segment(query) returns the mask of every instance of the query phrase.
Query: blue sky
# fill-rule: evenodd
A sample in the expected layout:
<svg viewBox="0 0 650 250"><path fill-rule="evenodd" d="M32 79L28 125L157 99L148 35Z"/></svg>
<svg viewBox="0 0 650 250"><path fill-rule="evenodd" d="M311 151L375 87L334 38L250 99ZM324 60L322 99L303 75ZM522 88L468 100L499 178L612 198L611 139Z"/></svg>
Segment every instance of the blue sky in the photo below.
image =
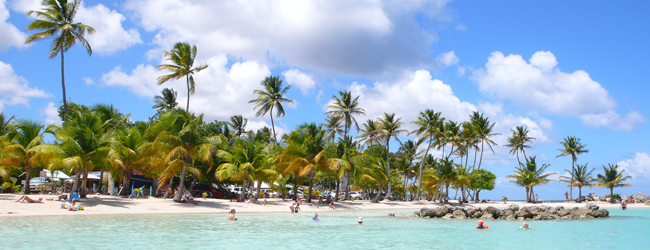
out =
<svg viewBox="0 0 650 250"><path fill-rule="evenodd" d="M286 117L276 120L279 132L287 132L303 122L323 122L326 104L337 91L348 90L359 96L368 116L356 118L361 122L394 111L408 125L420 111L429 108L439 111L448 119L463 122L474 109L483 112L494 122L499 133L494 155L486 151L484 165L498 176L496 190L482 194L487 198L498 198L502 195L523 200L524 190L509 183L504 177L513 170L517 160L502 146L511 128L526 124L537 139L527 154L537 156L540 163L551 164L550 171L561 172L571 166L570 158L556 158L561 139L571 134L581 138L591 152L579 157L579 163L589 163L600 174L603 164L618 163L634 177L631 188L620 188L619 193L650 192L650 149L646 140L650 134L647 119L650 109L645 97L650 90L644 73L650 59L647 15L650 5L645 2L616 3L604 1L411 1L260 1L253 4L246 1L157 1L151 0L93 1L87 0L76 19L94 27L98 32L88 38L95 52L89 57L81 47L73 47L65 56L67 95L72 101L83 104L112 103L135 120L143 120L154 114L151 100L165 86L179 91L179 103L184 107L187 93L183 82L174 82L159 86L154 83L161 73L153 67L163 62L162 52L178 41L189 42L198 46L198 60L211 66L196 75L198 91L191 99L190 110L204 115L209 120L224 120L239 113L250 119L249 130L270 125L269 117L255 117L252 105L247 103L265 75L279 75L293 87L287 96L297 101L295 107L287 107ZM60 123L55 112L61 101L60 58L47 59L51 40L24 46L25 28L32 19L23 13L39 8L40 0L0 0L0 111L10 115L52 123ZM541 199L561 199L567 189L564 184L552 183L536 190ZM607 193L605 189L593 189L600 194Z"/></svg>

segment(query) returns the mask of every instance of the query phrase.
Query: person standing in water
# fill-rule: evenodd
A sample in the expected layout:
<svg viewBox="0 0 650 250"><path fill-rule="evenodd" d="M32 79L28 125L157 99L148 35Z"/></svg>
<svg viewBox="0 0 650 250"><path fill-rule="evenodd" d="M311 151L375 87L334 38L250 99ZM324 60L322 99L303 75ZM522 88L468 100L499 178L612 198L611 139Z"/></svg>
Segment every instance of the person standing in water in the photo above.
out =
<svg viewBox="0 0 650 250"><path fill-rule="evenodd" d="M232 221L236 221L237 219L235 217L235 213L236 213L235 209L232 209L229 213L229 215L228 220Z"/></svg>
<svg viewBox="0 0 650 250"><path fill-rule="evenodd" d="M320 221L318 217L318 213L315 213L314 217L311 219L315 222Z"/></svg>
<svg viewBox="0 0 650 250"><path fill-rule="evenodd" d="M623 210L626 210L627 208L627 203L626 201L622 201L621 206L620 204L620 208Z"/></svg>
<svg viewBox="0 0 650 250"><path fill-rule="evenodd" d="M363 217L359 217L357 224L360 225L362 225L363 221L364 223L364 218Z"/></svg>
<svg viewBox="0 0 650 250"><path fill-rule="evenodd" d="M477 225L476 229L487 229L490 228L486 225L484 225L484 221L483 220L479 220L478 223L478 227Z"/></svg>
<svg viewBox="0 0 650 250"><path fill-rule="evenodd" d="M531 229L530 226L528 222L524 222L522 226L522 227L519 228L525 230Z"/></svg>

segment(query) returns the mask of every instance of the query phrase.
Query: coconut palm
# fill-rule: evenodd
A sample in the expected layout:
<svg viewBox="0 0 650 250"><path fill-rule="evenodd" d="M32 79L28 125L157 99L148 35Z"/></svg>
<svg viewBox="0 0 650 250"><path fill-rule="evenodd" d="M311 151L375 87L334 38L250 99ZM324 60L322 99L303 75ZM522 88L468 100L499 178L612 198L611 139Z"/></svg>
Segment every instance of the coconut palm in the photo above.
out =
<svg viewBox="0 0 650 250"><path fill-rule="evenodd" d="M444 197L448 197L449 193L449 185L455 182L457 178L458 174L456 170L456 164L454 164L453 160L449 159L449 155L443 159L439 160L438 164L436 164L434 170L433 168L435 174L438 178L440 183L445 189L444 195L440 195L440 202L443 202Z"/></svg>
<svg viewBox="0 0 650 250"><path fill-rule="evenodd" d="M396 118L394 113L390 114L384 113L384 117L378 119L379 121L378 125L379 130L379 134L386 143L386 161L387 169L390 176L391 171L390 164L390 142L391 138L396 138L401 145L401 142L397 136L402 133L409 132L401 127L405 124L401 120L401 118ZM388 183L386 199L391 199L392 197L391 191L392 191L391 183L391 179L389 177Z"/></svg>
<svg viewBox="0 0 650 250"><path fill-rule="evenodd" d="M563 148L557 149L562 153L556 157L571 155L572 159L572 172L574 171L574 167L577 160L577 156L581 154L590 152L586 148L587 145L580 143L580 139L573 136L567 136L562 143ZM569 194L571 200L573 200L572 195L572 188L571 186Z"/></svg>
<svg viewBox="0 0 650 250"><path fill-rule="evenodd" d="M325 118L326 122L321 124L322 125L326 127L326 137L328 141L334 142L336 135L342 136L341 122L343 121L343 117L341 116L330 116Z"/></svg>
<svg viewBox="0 0 650 250"><path fill-rule="evenodd" d="M144 170L147 165L148 167L147 155L144 154L142 146L147 142L146 138L143 135L143 131L136 127L133 127L125 131L119 131L114 137L114 141L108 154L109 156L109 160L114 169L119 170L122 177L122 183L123 187L129 187L133 171L136 170ZM121 194L126 195L130 195L130 193L128 188Z"/></svg>
<svg viewBox="0 0 650 250"><path fill-rule="evenodd" d="M383 187L389 182L390 178L388 167L385 160L379 158L371 157L366 160L371 163L363 165L363 174L359 177L364 180L377 185L377 194L375 198L375 202L379 201L382 197Z"/></svg>
<svg viewBox="0 0 650 250"><path fill-rule="evenodd" d="M154 104L152 108L157 110L158 112L162 112L173 109L178 105L177 98L177 91L168 88L164 88L161 93L161 95L156 95L153 100Z"/></svg>
<svg viewBox="0 0 650 250"><path fill-rule="evenodd" d="M408 181L414 174L413 162L418 155L417 149L420 145L410 140L405 141L398 150L397 156L399 164L401 167L399 168L402 172L404 176L404 183L403 187L406 191L407 187Z"/></svg>
<svg viewBox="0 0 650 250"><path fill-rule="evenodd" d="M588 170L587 165L589 164L579 165L581 164L576 164L574 171L565 170L569 175L571 177L564 176L560 176L558 181L569 183L569 186L576 186L579 190L579 194L578 203L582 202L581 197L582 197L581 193L581 189L583 186L590 187L592 186L593 178L591 175L595 168Z"/></svg>
<svg viewBox="0 0 650 250"><path fill-rule="evenodd" d="M39 40L54 38L49 55L50 59L56 57L57 53L61 55L61 73L64 110L65 115L63 119L67 121L68 110L65 85L64 62L64 53L79 42L86 50L89 55L92 55L92 49L84 35L95 33L94 28L74 20L78 10L81 5L81 0L67 1L69 0L45 0L41 3L43 8L39 11L34 10L27 12L28 16L35 15L36 19L27 26L26 30L33 31L41 31L27 37L24 44L29 44Z"/></svg>
<svg viewBox="0 0 650 250"><path fill-rule="evenodd" d="M539 168L536 162L536 157L529 157L526 161L526 163L521 163L511 175L505 177L513 180L509 181L525 188L526 190L526 202L531 202L533 194L533 187L540 185L544 185L551 181L555 181L549 178L557 173L549 173L545 171L551 164L542 164Z"/></svg>
<svg viewBox="0 0 650 250"><path fill-rule="evenodd" d="M326 106L329 111L325 113L331 117L341 117L345 120L344 131L344 137L347 136L352 125L359 129L359 127L354 115L365 115L365 110L359 107L358 100L360 96L352 98L352 93L349 91L340 91L339 93L340 97L333 96L333 104Z"/></svg>
<svg viewBox="0 0 650 250"><path fill-rule="evenodd" d="M475 112L470 116L470 121L474 126L478 137L481 141L481 152L478 169L480 169L482 163L482 159L484 150L484 146L486 143L494 155L494 153L492 146L498 145L489 138L501 134L493 131L495 124L490 122L488 117L484 117L482 113L480 115L477 111L473 111Z"/></svg>
<svg viewBox="0 0 650 250"><path fill-rule="evenodd" d="M631 185L622 182L631 178L631 176L626 176L623 174L625 170L618 171L618 165L616 164L613 165L608 163L608 167L603 166L604 171L603 175L597 173L597 179L595 180L599 183L594 185L597 187L604 187L610 189L611 204L615 202L613 196L613 189L616 187L630 187Z"/></svg>
<svg viewBox="0 0 650 250"><path fill-rule="evenodd" d="M230 122L227 123L230 128L234 131L236 136L238 137L245 133L245 128L247 124L248 120L241 115L230 116Z"/></svg>
<svg viewBox="0 0 650 250"><path fill-rule="evenodd" d="M359 139L361 144L367 146L371 146L381 141L381 136L380 138L378 123L372 119L368 119L362 126L364 127L360 129L360 133L358 136Z"/></svg>
<svg viewBox="0 0 650 250"><path fill-rule="evenodd" d="M512 148L509 152L517 157L518 163L521 163L517 154L521 151L524 155L525 159L527 158L525 151L526 148L530 148L530 146L525 144L531 142L537 138L528 136L529 131L527 127L523 126L517 126L515 130L511 129L512 135L507 139L508 143L505 147Z"/></svg>
<svg viewBox="0 0 650 250"><path fill-rule="evenodd" d="M0 136L3 136L9 133L11 130L13 123L16 119L16 117L14 116L12 116L7 119L4 114L5 113L0 112Z"/></svg>
<svg viewBox="0 0 650 250"><path fill-rule="evenodd" d="M155 66L160 70L165 70L170 72L170 74L161 76L157 79L157 84L161 85L171 80L178 80L184 77L186 78L187 94L187 101L186 112L189 112L190 96L194 94L196 88L195 81L193 77L194 74L207 68L208 64L199 64L194 66L197 53L197 46L188 44L188 43L179 42L174 45L172 50L164 52L164 56L173 64L162 64Z"/></svg>
<svg viewBox="0 0 650 250"><path fill-rule="evenodd" d="M249 101L249 103L256 103L255 109L259 108L259 109L255 116L262 116L269 112L271 118L273 134L275 143L277 144L277 136L275 130L273 116L273 110L275 107L276 113L276 117L280 117L286 115L282 104L294 104L293 100L285 98L285 94L287 93L291 86L283 87L282 85L283 81L277 76L268 76L261 83L263 90L255 90L254 94L258 95L258 98Z"/></svg>
<svg viewBox="0 0 650 250"><path fill-rule="evenodd" d="M430 109L426 109L425 111L421 111L416 121L410 122L418 127L408 134L415 134L421 137L418 140L418 144L427 141L427 146L425 152L421 161L420 161L418 173L418 189L417 194L415 199L419 200L421 191L422 183L422 170L425 163L424 159L427 157L428 153L436 139L436 135L438 132L440 123L444 122L444 118L442 118L440 112L436 112Z"/></svg>
<svg viewBox="0 0 650 250"><path fill-rule="evenodd" d="M241 140L233 145L229 150L218 150L217 156L225 160L225 163L222 163L215 172L215 177L219 180L243 181L240 200L245 200L247 191L246 190L249 182L254 180L254 175L258 172L269 174L275 174L275 171L268 168L268 155L264 149L264 145L258 142L248 142Z"/></svg>
<svg viewBox="0 0 650 250"><path fill-rule="evenodd" d="M44 125L34 121L28 120L19 120L12 131L8 133L7 138L9 142L2 148L3 154L0 158L0 166L7 168L13 166L21 166L25 174L25 183L29 183L30 177L30 173L33 168L42 168L48 165L58 150L57 146L50 144L44 144L44 136L46 132L51 133L50 128L46 129ZM29 185L25 185L24 194L30 194Z"/></svg>

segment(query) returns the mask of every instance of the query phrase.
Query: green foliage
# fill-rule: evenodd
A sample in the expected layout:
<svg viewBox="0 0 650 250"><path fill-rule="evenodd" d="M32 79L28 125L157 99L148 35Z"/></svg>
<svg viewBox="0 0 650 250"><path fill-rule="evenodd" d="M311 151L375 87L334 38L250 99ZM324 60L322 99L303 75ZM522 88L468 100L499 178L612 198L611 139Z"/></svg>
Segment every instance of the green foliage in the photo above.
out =
<svg viewBox="0 0 650 250"><path fill-rule="evenodd" d="M470 189L479 190L493 190L496 178L496 174L495 176L492 172L482 169L476 169L472 171L471 176L473 177L470 182L469 187Z"/></svg>
<svg viewBox="0 0 650 250"><path fill-rule="evenodd" d="M82 113L86 113L90 112L90 107L87 106L82 104L78 104L73 102L68 102L67 104L67 108L68 112L66 116L71 117L76 113L80 112ZM58 117L62 120L66 120L64 106L60 106L57 110Z"/></svg>
<svg viewBox="0 0 650 250"><path fill-rule="evenodd" d="M1 185L2 190L10 189L13 193L17 193L20 192L21 188L21 185L16 185L17 181L16 179L12 179L12 180L5 182Z"/></svg>

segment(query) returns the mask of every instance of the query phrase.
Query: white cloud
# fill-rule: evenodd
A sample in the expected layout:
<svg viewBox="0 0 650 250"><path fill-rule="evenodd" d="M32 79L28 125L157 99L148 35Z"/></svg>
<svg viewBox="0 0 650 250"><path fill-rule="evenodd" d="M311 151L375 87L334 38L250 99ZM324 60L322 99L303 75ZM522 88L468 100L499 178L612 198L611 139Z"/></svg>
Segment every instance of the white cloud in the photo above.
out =
<svg viewBox="0 0 650 250"><path fill-rule="evenodd" d="M41 114L45 116L44 120L46 124L50 124L61 125L62 123L59 116L58 115L58 109L53 102L49 102L45 108L39 111Z"/></svg>
<svg viewBox="0 0 650 250"><path fill-rule="evenodd" d="M20 48L24 47L25 34L22 32L12 24L6 21L9 19L10 15L9 11L6 6L5 0L0 0L0 34L2 34L2 39L0 39L0 51L3 51L13 46Z"/></svg>
<svg viewBox="0 0 650 250"><path fill-rule="evenodd" d="M82 77L82 81L88 86L94 84L94 80L93 82L92 78L88 77Z"/></svg>
<svg viewBox="0 0 650 250"><path fill-rule="evenodd" d="M302 91L303 95L307 95L311 89L313 89L315 85L315 81L313 80L313 76L304 73L297 69L293 69L282 72L284 76L287 83L296 86Z"/></svg>
<svg viewBox="0 0 650 250"><path fill-rule="evenodd" d="M520 55L510 55L506 56L502 53L497 51L492 53L487 62L484 69L475 70L471 78L479 84L479 90L483 93L504 100L510 100L523 108L542 113L558 115L580 117L586 125L595 127L600 126L607 126L613 129L624 130L631 130L643 122L642 116L637 113L630 113L623 119L615 113L616 103L605 88L599 83L590 78L589 74L581 69L571 73L562 72L557 66L558 62L552 52L540 51L535 53L527 63ZM626 125L613 125L620 121L625 121Z"/></svg>
<svg viewBox="0 0 650 250"><path fill-rule="evenodd" d="M443 16L447 1L401 1L385 3L377 1L266 1L255 4L233 1L189 1L129 0L125 5L127 9L132 11L144 29L157 33L152 42L167 50L176 41L187 41L195 44L208 55L221 54L261 62L269 60L316 71L330 71L350 75L379 75L391 71L398 71L435 65L435 61L429 57L431 46L438 39L435 31L422 27L416 19L419 13L426 13L418 18L433 19ZM198 16L203 18L186 18Z"/></svg>
<svg viewBox="0 0 650 250"><path fill-rule="evenodd" d="M458 76L462 76L464 75L466 71L466 67L465 66L461 66L459 65L457 70L457 74Z"/></svg>
<svg viewBox="0 0 650 250"><path fill-rule="evenodd" d="M459 63L459 59L456 55L454 51L453 50L448 52L442 53L437 56L437 60L446 66L448 66Z"/></svg>
<svg viewBox="0 0 650 250"><path fill-rule="evenodd" d="M650 154L642 152L637 152L633 158L618 162L619 167L627 171L624 173L633 177L633 179L650 179Z"/></svg>
<svg viewBox="0 0 650 250"><path fill-rule="evenodd" d="M164 87L161 87L156 84L156 79L164 73L158 71L151 65L140 64L128 74L122 71L121 66L116 66L114 69L107 73L103 74L101 79L104 86L120 86L128 88L131 92L136 94L141 97L152 97L160 93Z"/></svg>
<svg viewBox="0 0 650 250"><path fill-rule="evenodd" d="M94 52L101 54L111 54L142 42L138 31L134 28L127 30L121 25L126 19L124 15L101 4L89 7L86 7L82 1L82 5L78 10L75 21L83 23L91 26L97 31L92 35L87 35L86 37L90 44ZM32 10L38 10L42 9L41 0L14 0L12 6L15 11L26 12Z"/></svg>
<svg viewBox="0 0 650 250"><path fill-rule="evenodd" d="M49 98L53 96L49 93L35 87L30 87L25 79L15 74L11 65L0 61L0 109L6 105L15 105L19 104L29 107L29 98Z"/></svg>

